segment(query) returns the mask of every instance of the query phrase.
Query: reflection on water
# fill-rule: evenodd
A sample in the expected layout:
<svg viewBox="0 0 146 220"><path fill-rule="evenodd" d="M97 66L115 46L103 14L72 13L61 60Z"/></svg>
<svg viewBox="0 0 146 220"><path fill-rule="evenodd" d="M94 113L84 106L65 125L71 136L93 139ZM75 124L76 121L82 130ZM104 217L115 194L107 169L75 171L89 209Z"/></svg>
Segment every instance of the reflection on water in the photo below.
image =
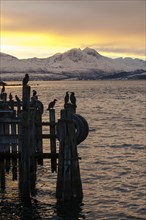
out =
<svg viewBox="0 0 146 220"><path fill-rule="evenodd" d="M70 220L79 219L85 219L85 215L82 214L82 206L84 205L77 202L69 202L64 204L58 203L56 204L56 208L57 216L61 218L60 219Z"/></svg>
<svg viewBox="0 0 146 220"><path fill-rule="evenodd" d="M78 203L78 202L58 203L57 203L53 205L52 204L40 203L37 200L33 199L32 200L32 205L29 207L24 207L20 204L22 203L10 203L7 201L1 201L0 205L1 209L1 220L18 219L24 220L35 219L52 219L56 220L60 219L69 220L74 220L74 219L78 220L85 219L85 215L83 213L82 215L82 210L83 204Z"/></svg>
<svg viewBox="0 0 146 220"><path fill-rule="evenodd" d="M82 158L80 165L84 196L82 204L62 204L56 203L55 193L56 187L56 174L52 174L50 170L50 160L44 160L44 166L38 166L37 169L36 195L32 199L32 208L23 208L19 200L18 185L17 181L12 181L11 171L6 178L6 191L0 193L0 219L49 219L60 220L58 219L73 220L83 219L92 220L128 220L130 219L137 220L146 218L145 195L145 184L146 174L145 167L146 163L145 142L145 123L146 119L145 110L145 81L92 81L60 82L42 82L36 83L32 82L32 88L38 91L39 99L43 102L46 110L49 102L55 98L59 101L56 104L56 118L59 118L60 110L63 106L63 99L66 91L75 91L77 99L77 111L86 118L89 124L90 130L88 138L82 143L78 147L79 154ZM21 98L21 87L8 87L5 89L15 95L18 94ZM49 152L49 140L44 140L44 151ZM45 109L44 116L44 121L48 120L48 113Z"/></svg>

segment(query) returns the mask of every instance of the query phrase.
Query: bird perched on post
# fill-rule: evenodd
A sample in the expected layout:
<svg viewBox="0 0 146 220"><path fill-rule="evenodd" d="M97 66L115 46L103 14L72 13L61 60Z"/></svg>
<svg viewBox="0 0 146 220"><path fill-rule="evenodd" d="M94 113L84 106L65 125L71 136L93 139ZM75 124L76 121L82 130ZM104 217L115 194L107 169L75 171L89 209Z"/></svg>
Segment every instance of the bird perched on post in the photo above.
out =
<svg viewBox="0 0 146 220"><path fill-rule="evenodd" d="M23 79L23 86L27 85L27 84L29 80L29 75L27 74L25 74L25 77Z"/></svg>
<svg viewBox="0 0 146 220"><path fill-rule="evenodd" d="M9 100L12 101L13 97L11 93L9 95Z"/></svg>
<svg viewBox="0 0 146 220"><path fill-rule="evenodd" d="M21 102L20 98L16 95L15 96L17 102Z"/></svg>
<svg viewBox="0 0 146 220"><path fill-rule="evenodd" d="M71 103L76 106L76 100L75 93L73 92L71 92L70 99Z"/></svg>
<svg viewBox="0 0 146 220"><path fill-rule="evenodd" d="M31 91L33 92L33 96L36 96L37 92L36 90Z"/></svg>
<svg viewBox="0 0 146 220"><path fill-rule="evenodd" d="M69 94L67 90L65 97L64 98L64 104L66 105L69 101Z"/></svg>
<svg viewBox="0 0 146 220"><path fill-rule="evenodd" d="M3 94L5 91L5 87L4 84L1 90L1 94Z"/></svg>
<svg viewBox="0 0 146 220"><path fill-rule="evenodd" d="M57 100L55 98L53 101L48 104L48 106L47 110L53 109Z"/></svg>
<svg viewBox="0 0 146 220"><path fill-rule="evenodd" d="M37 92L36 90L31 91L33 92L32 100L33 98L33 100L37 100L38 99Z"/></svg>

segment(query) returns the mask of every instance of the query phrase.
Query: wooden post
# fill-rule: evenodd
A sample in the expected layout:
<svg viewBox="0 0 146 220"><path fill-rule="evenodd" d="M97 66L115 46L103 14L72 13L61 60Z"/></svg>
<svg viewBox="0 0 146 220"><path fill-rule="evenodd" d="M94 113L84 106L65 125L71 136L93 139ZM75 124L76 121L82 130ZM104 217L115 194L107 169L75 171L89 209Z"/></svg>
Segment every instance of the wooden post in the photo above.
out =
<svg viewBox="0 0 146 220"><path fill-rule="evenodd" d="M13 180L17 180L17 161L16 157L17 151L17 144L16 143L12 143L11 145L12 149L12 176ZM16 123L11 123L11 133L12 135L16 135ZM13 112L13 117L16 118L16 111Z"/></svg>
<svg viewBox="0 0 146 220"><path fill-rule="evenodd" d="M1 96L2 101L5 102L6 102L7 98L7 93L2 93Z"/></svg>
<svg viewBox="0 0 146 220"><path fill-rule="evenodd" d="M1 190L5 190L5 174L4 159L3 157L4 153L4 146L1 142L0 144L0 186ZM3 135L4 133L4 127L3 123L0 123L0 134Z"/></svg>
<svg viewBox="0 0 146 220"><path fill-rule="evenodd" d="M10 144L8 143L4 143L3 148L4 146L4 153L6 157L6 165L5 169L6 167L6 172L9 173L10 167L10 161L9 157L10 153ZM3 104L3 108L4 110L8 110L7 97L7 93L3 93L2 96ZM9 135L10 130L9 129L9 124L7 123L3 123L3 135ZM5 118L8 116L10 116L6 114L8 113L4 113L3 116Z"/></svg>
<svg viewBox="0 0 146 220"><path fill-rule="evenodd" d="M58 119L57 130L57 134L59 141L60 147L59 145L59 150L58 167L57 182L56 191L56 197L58 200L62 200L63 196L64 179L64 149L65 143L66 131L66 127L65 118L66 120L65 110L63 110L65 109L61 110L61 115L59 121Z"/></svg>
<svg viewBox="0 0 146 220"><path fill-rule="evenodd" d="M31 108L30 115L30 185L31 195L33 195L35 190L36 178L36 161L35 156L36 150L35 146L36 148L35 132L35 108Z"/></svg>
<svg viewBox="0 0 146 220"><path fill-rule="evenodd" d="M41 112L37 109L35 113L35 123L36 139L36 149L38 157L38 164L43 165L43 154L42 139L42 116Z"/></svg>
<svg viewBox="0 0 146 220"><path fill-rule="evenodd" d="M29 110L30 96L30 86L26 85L27 86L23 86L23 110L20 114L20 127L21 135L20 133L21 139L21 154L19 164L19 183L21 200L25 206L29 206L31 205L30 192L30 114Z"/></svg>
<svg viewBox="0 0 146 220"><path fill-rule="evenodd" d="M23 110L28 111L30 106L30 86L26 85L27 86L23 86L22 97L22 102Z"/></svg>
<svg viewBox="0 0 146 220"><path fill-rule="evenodd" d="M9 173L10 167L10 156L9 158L10 152L10 144L9 143L5 143L4 146L4 152L6 156L6 172ZM10 128L8 123L4 123L4 135L9 135L10 133ZM5 113L4 117L8 117L10 115L6 114Z"/></svg>
<svg viewBox="0 0 146 220"><path fill-rule="evenodd" d="M69 124L68 125L68 130L70 139L71 149L71 167L72 183L72 194L73 198L78 200L82 200L83 197L82 186L80 174L79 161L77 149L76 135L75 132L75 124L73 123ZM68 111L68 119L73 121L73 117L74 109L70 109L70 111Z"/></svg>
<svg viewBox="0 0 146 220"><path fill-rule="evenodd" d="M58 200L68 201L75 200L81 201L83 197L82 187L80 173L78 158L75 130L75 125L73 120L73 116L74 110L73 106L69 104L67 108L63 110L62 111L61 116L61 120L57 123L60 123L59 128L59 137L60 143L58 169L57 185L56 192L56 196Z"/></svg>
<svg viewBox="0 0 146 220"><path fill-rule="evenodd" d="M30 120L29 116L29 112L25 111L22 111L20 115L20 122L22 127L21 128L22 133L20 135L22 136L21 149L21 157L19 162L20 162L19 166L19 170L20 178L19 176L20 190L20 194L22 201L25 205L30 205L31 202L30 197L30 133L29 120Z"/></svg>
<svg viewBox="0 0 146 220"><path fill-rule="evenodd" d="M56 133L55 129L56 131L55 126L55 109L50 109L49 112L50 128L50 142L51 158L51 169L52 173L56 172L56 166L57 168L56 163L57 165L56 160Z"/></svg>

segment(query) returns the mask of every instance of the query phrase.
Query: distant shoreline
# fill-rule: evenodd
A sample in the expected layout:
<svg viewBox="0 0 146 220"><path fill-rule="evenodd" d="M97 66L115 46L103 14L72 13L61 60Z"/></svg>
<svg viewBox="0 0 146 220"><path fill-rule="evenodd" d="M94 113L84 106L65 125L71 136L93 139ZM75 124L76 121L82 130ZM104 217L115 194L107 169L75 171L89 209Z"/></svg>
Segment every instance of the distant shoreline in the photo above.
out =
<svg viewBox="0 0 146 220"><path fill-rule="evenodd" d="M49 81L47 82L60 81L62 82L65 81L63 82L68 81L81 81L79 82L84 81L145 81L146 79L146 78L137 78L133 79L135 78L128 79L124 78L122 79L118 79L114 78L116 79L112 78L114 79L91 79L83 80L77 79L73 79L57 80L59 79L55 80L31 80L30 83L31 81L31 86L36 86L37 84L37 87L40 83L38 82L42 82ZM22 83L19 83L21 82L16 80L10 81L12 80L7 80L4 82L6 87L12 86L15 87L22 87ZM1 84L0 86L2 86ZM17 83L18 82L18 85Z"/></svg>
<svg viewBox="0 0 146 220"><path fill-rule="evenodd" d="M7 84L7 81L5 85L7 87L11 86L16 87L14 86L18 87L22 87L22 84L21 83L17 84L16 83L12 84L14 83L10 84L12 83ZM35 84L35 85L39 85L40 84ZM30 86L34 86L33 84ZM10 82L9 80L8 82ZM15 82L17 82L16 80Z"/></svg>

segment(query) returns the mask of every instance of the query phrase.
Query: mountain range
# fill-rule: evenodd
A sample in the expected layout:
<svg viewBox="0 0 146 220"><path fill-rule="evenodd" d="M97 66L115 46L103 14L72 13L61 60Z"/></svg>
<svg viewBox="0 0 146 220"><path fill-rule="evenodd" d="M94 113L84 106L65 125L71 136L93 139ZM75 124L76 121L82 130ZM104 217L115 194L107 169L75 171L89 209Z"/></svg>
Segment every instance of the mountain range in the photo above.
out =
<svg viewBox="0 0 146 220"><path fill-rule="evenodd" d="M26 72L30 75L31 80L68 80L66 79L75 80L83 80L106 79L146 79L146 63L144 60L128 58L118 58L114 59L107 57L101 55L95 50L91 48L86 48L82 50L75 48L63 53L58 53L50 57L46 58L39 58L19 59L13 56L4 53L0 53L0 75L2 80L21 80Z"/></svg>

